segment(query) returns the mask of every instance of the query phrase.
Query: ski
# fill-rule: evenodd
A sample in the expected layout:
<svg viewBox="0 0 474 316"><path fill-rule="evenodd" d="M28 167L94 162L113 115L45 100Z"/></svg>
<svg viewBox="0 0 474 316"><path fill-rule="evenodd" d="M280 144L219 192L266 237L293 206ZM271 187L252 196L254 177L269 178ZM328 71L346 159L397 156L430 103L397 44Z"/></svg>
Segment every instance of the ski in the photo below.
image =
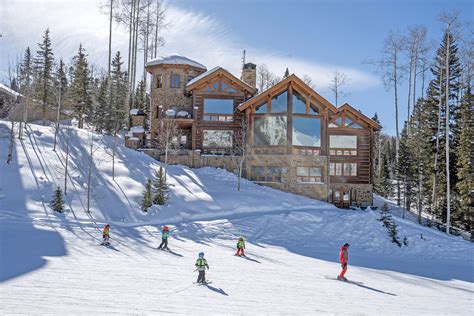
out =
<svg viewBox="0 0 474 316"><path fill-rule="evenodd" d="M325 278L329 280L333 280L342 282L347 283L349 283L357 285L363 285L363 283L361 282L354 281L346 279L346 280L339 279L336 277L332 277L326 276Z"/></svg>

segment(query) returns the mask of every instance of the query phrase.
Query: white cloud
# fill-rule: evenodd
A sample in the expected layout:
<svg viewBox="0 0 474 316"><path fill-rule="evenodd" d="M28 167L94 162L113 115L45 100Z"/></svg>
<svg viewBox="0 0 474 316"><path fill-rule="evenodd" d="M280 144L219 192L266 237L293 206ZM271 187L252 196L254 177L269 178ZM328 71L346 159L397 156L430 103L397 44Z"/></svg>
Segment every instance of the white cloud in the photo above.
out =
<svg viewBox="0 0 474 316"><path fill-rule="evenodd" d="M265 63L275 74L282 74L287 66L291 73L299 75L308 74L318 89L325 90L329 83L331 73L336 69L345 73L350 79L350 89L354 91L378 85L378 79L371 74L343 65L329 65L316 61L286 56L283 51L276 53L265 47L248 47L245 43L240 41L216 19L204 14L190 11L168 4L168 16L170 26L163 34L167 44L159 50L162 55L174 53L184 55L206 65L209 69L218 65L224 67L238 76L240 71L242 49L246 47L248 55L247 60L259 64ZM14 60L29 45L34 52L45 28L50 28L56 58L62 58L69 61L76 52L78 45L82 42L92 62L103 66L107 63L108 23L107 17L99 12L99 2L91 0L81 1L66 0L46 1L13 1L1 0L3 9L0 13L2 38L2 56L6 56L0 62L0 70L5 72L8 66L8 58ZM121 51L123 56L127 58L128 33L121 27L115 27L113 37L113 49ZM143 59L138 60L139 65L143 64Z"/></svg>

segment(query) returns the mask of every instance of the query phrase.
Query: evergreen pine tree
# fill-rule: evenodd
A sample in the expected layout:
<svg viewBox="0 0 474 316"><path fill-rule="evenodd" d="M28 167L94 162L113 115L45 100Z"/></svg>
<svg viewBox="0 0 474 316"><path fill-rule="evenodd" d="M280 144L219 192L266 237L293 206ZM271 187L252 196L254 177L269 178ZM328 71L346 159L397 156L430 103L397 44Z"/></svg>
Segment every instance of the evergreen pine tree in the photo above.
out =
<svg viewBox="0 0 474 316"><path fill-rule="evenodd" d="M107 123L110 119L110 108L109 103L110 105L109 98L109 79L106 77L101 80L97 94L96 99L94 110L94 120L95 128L97 132L105 132L109 133L111 132L110 128L110 124Z"/></svg>
<svg viewBox="0 0 474 316"><path fill-rule="evenodd" d="M34 71L33 66L33 62L30 49L31 48L27 47L22 61L20 66L20 70L19 83L20 87L19 92L25 95L27 95L30 88L33 82L33 77Z"/></svg>
<svg viewBox="0 0 474 316"><path fill-rule="evenodd" d="M48 27L44 34L42 43L38 43L39 49L36 57L34 61L36 77L35 94L35 98L41 103L43 114L43 124L45 124L46 116L48 105L53 103L53 94L52 90L53 86L53 77L54 55L52 51L52 46Z"/></svg>
<svg viewBox="0 0 474 316"><path fill-rule="evenodd" d="M153 204L164 205L167 199L167 195L168 187L166 181L166 175L163 168L160 165L160 169L157 171L155 171L155 179L153 185L154 193L153 200Z"/></svg>
<svg viewBox="0 0 474 316"><path fill-rule="evenodd" d="M110 84L110 113L106 128L109 132L113 131L117 128L123 127L126 122L127 113L128 109L127 99L128 83L126 72L122 70L123 62L120 53L118 51L112 61Z"/></svg>
<svg viewBox="0 0 474 316"><path fill-rule="evenodd" d="M399 158L397 168L397 176L401 178L399 179L403 186L402 187L403 199L405 202L403 207L410 212L410 208L412 199L412 186L414 174L414 164L412 154L412 147L410 146L410 142L408 132L407 123L406 121L400 137L399 148ZM405 216L405 212L403 212L403 217Z"/></svg>
<svg viewBox="0 0 474 316"><path fill-rule="evenodd" d="M143 80L140 80L138 84L136 89L135 96L135 108L140 109L144 111L146 110L147 101L146 98L146 89L145 84Z"/></svg>
<svg viewBox="0 0 474 316"><path fill-rule="evenodd" d="M290 73L289 75L289 70L287 67L284 73L283 78L285 78L289 77Z"/></svg>
<svg viewBox="0 0 474 316"><path fill-rule="evenodd" d="M73 59L73 77L70 89L70 102L72 103L76 117L78 121L78 127L83 129L84 122L84 118L91 115L92 106L91 97L91 83L90 72L85 52L85 51L80 43L77 55Z"/></svg>
<svg viewBox="0 0 474 316"><path fill-rule="evenodd" d="M152 181L149 179L148 178L145 187L145 191L144 189L143 194L141 206L142 211L147 212L149 207L151 207L153 203L152 202Z"/></svg>
<svg viewBox="0 0 474 316"><path fill-rule="evenodd" d="M458 144L456 151L458 156L457 165L457 177L456 190L459 196L459 211L454 217L455 223L466 229L470 227L470 216L469 212L470 200L470 194L473 189L474 163L474 147L471 145L474 137L474 99L469 86L461 104L461 119L459 123L459 127L461 131Z"/></svg>
<svg viewBox="0 0 474 316"><path fill-rule="evenodd" d="M392 217L388 204L385 202L381 209L380 213L380 217L378 220L382 222L383 226L387 229L389 237L390 237L392 242L398 244L396 245L401 246L401 244L400 240L398 236L398 228Z"/></svg>
<svg viewBox="0 0 474 316"><path fill-rule="evenodd" d="M54 192L53 198L50 202L50 207L55 211L60 213L64 211L64 203L63 194L61 188L58 186L56 190Z"/></svg>

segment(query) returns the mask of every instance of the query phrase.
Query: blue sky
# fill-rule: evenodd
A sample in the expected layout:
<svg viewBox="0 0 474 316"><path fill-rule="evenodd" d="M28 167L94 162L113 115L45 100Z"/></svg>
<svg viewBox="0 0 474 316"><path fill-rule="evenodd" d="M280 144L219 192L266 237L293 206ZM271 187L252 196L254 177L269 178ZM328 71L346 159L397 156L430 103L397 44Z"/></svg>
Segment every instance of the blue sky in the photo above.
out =
<svg viewBox="0 0 474 316"><path fill-rule="evenodd" d="M167 44L161 49L161 54L179 53L205 64L209 69L217 65L223 66L238 76L239 72L241 51L246 48L247 60L260 64L264 63L280 76L286 67L298 75L307 74L312 77L316 90L330 101L334 101L328 87L330 74L337 69L348 74L350 81L345 90L351 94L342 99L370 116L378 112L385 130L392 135L395 131L393 100L392 93L385 90L373 66L364 63L364 60L378 58L384 38L390 30L404 31L410 25L425 25L428 30L428 37L438 45L442 34L442 26L437 18L441 12L459 10L461 22L471 21L474 15L472 1L457 0L393 1L368 0L360 1L318 0L271 1L267 0L168 0L169 29L163 33ZM0 31L4 34L0 41L0 80L5 83L9 60L14 61L27 45L35 47L46 27L50 27L56 56L69 61L81 41L89 54L91 61L99 66L105 67L107 51L107 18L98 12L98 0L56 0L18 1L0 0ZM126 52L127 36L124 28L115 27L114 49ZM406 118L406 87L402 87L400 93L400 106L401 118Z"/></svg>

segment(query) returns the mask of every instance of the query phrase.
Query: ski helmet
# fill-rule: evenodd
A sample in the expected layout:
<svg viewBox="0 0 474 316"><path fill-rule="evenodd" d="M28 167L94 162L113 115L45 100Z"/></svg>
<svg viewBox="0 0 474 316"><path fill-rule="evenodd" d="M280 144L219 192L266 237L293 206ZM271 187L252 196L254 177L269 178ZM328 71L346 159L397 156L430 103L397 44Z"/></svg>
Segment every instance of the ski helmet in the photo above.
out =
<svg viewBox="0 0 474 316"><path fill-rule="evenodd" d="M239 238L240 241L243 241L244 239L241 235Z"/></svg>
<svg viewBox="0 0 474 316"><path fill-rule="evenodd" d="M168 231L169 230L168 226L166 226L162 229L165 231Z"/></svg>
<svg viewBox="0 0 474 316"><path fill-rule="evenodd" d="M105 227L110 227L110 225L108 224L106 224Z"/></svg>
<svg viewBox="0 0 474 316"><path fill-rule="evenodd" d="M201 258L204 257L204 253L202 252L201 252L197 255Z"/></svg>
<svg viewBox="0 0 474 316"><path fill-rule="evenodd" d="M345 243L343 246L347 248L348 247L351 245L349 243Z"/></svg>

